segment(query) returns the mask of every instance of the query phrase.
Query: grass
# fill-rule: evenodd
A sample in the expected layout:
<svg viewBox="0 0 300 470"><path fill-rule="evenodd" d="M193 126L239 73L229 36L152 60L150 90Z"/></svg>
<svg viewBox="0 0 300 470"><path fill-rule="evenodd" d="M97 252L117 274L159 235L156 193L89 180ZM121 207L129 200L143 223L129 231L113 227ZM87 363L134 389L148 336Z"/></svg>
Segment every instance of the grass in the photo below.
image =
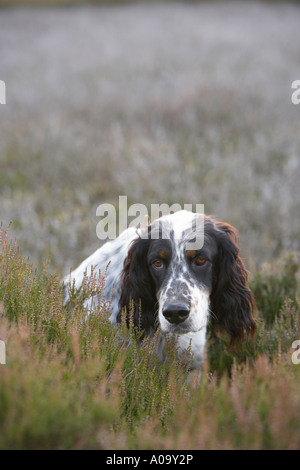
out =
<svg viewBox="0 0 300 470"><path fill-rule="evenodd" d="M207 357L200 388L196 390L185 383L186 373L184 365L176 363L175 354L171 344L167 363L159 365L155 353L155 339L146 340L138 348L133 329L127 330L124 322L117 331L109 322L110 305L109 300L95 308L95 313L87 318L82 304L85 297L104 288L105 277L87 279L80 293L73 291L71 295L72 310L63 306L58 278L48 273L47 265L40 274L20 255L17 245L8 242L7 233L1 230L0 256L0 335L7 347L7 364L0 366L0 449L236 449L297 449L300 445L300 397L298 391L300 367L292 363L292 342L300 337L300 306L295 268L291 269L291 261L283 264L284 268L275 280L273 271L264 274L264 283L259 284L259 273L251 281L255 291L259 287L258 304L266 305L271 297L277 309L273 308L274 318L265 321L263 309L257 312L259 326L256 341L249 347L244 346L239 355L228 352L226 338L209 338ZM289 297L282 297L282 283L286 286ZM270 298L270 285L275 289Z"/></svg>

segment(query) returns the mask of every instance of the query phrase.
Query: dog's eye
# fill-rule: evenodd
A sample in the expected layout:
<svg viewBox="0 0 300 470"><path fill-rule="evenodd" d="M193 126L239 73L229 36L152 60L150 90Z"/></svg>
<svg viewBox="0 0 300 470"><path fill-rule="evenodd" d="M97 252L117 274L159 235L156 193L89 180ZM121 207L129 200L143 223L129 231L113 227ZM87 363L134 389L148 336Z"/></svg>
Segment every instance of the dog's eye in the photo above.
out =
<svg viewBox="0 0 300 470"><path fill-rule="evenodd" d="M196 257L195 260L196 265L201 266L205 264L206 260L205 258L200 257Z"/></svg>
<svg viewBox="0 0 300 470"><path fill-rule="evenodd" d="M163 262L160 260L155 260L152 264L154 268L158 269L162 269L163 267Z"/></svg>

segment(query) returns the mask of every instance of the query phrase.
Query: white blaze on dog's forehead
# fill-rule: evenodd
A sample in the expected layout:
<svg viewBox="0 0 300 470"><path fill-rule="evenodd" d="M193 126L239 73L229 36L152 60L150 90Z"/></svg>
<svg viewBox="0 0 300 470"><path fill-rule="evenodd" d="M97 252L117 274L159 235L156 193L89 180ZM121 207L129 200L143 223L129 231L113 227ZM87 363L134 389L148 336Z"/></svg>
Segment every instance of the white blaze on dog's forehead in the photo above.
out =
<svg viewBox="0 0 300 470"><path fill-rule="evenodd" d="M159 239L161 234L163 239L170 239L172 237L176 242L184 240L184 237L187 237L186 243L191 245L188 249L202 248L204 239L204 214L200 212L193 212L185 210L180 210L180 211L170 214L165 215L151 222L151 239ZM148 238L149 234L148 227L137 227L137 234L142 238ZM189 238L196 239L197 245L196 247L194 242L190 242Z"/></svg>
<svg viewBox="0 0 300 470"><path fill-rule="evenodd" d="M191 228L193 224L193 221L196 221L197 216L202 214L196 214L192 212L184 210L182 210L173 214L169 214L161 218L161 220L168 222L174 234L174 238L177 240L181 240L183 236L184 231Z"/></svg>

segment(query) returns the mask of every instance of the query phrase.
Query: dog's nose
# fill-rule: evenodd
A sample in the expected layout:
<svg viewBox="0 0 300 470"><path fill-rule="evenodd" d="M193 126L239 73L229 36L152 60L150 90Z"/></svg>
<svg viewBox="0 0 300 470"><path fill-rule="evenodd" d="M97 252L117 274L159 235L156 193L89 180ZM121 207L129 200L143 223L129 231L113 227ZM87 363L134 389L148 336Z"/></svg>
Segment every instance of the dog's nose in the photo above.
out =
<svg viewBox="0 0 300 470"><path fill-rule="evenodd" d="M188 306L183 304L169 304L164 308L163 313L164 317L171 323L174 324L178 324L183 322L188 316L190 312L190 310Z"/></svg>

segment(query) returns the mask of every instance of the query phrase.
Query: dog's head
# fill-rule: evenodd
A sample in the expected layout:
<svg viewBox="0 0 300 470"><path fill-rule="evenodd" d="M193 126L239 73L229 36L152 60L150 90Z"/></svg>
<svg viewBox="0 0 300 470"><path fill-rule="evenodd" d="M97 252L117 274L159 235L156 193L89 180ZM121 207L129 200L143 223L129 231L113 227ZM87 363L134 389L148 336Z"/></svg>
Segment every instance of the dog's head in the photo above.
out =
<svg viewBox="0 0 300 470"><path fill-rule="evenodd" d="M152 332L160 325L162 332L180 334L197 331L206 327L208 318L213 327L224 329L230 336L232 343L243 338L245 333L252 335L255 331L255 322L252 316L254 301L247 284L247 273L239 254L235 230L230 225L214 221L212 218L185 211L180 212L160 218L143 230L131 246L124 264L121 287L120 311L125 307L128 315L133 310L133 323L147 334Z"/></svg>

